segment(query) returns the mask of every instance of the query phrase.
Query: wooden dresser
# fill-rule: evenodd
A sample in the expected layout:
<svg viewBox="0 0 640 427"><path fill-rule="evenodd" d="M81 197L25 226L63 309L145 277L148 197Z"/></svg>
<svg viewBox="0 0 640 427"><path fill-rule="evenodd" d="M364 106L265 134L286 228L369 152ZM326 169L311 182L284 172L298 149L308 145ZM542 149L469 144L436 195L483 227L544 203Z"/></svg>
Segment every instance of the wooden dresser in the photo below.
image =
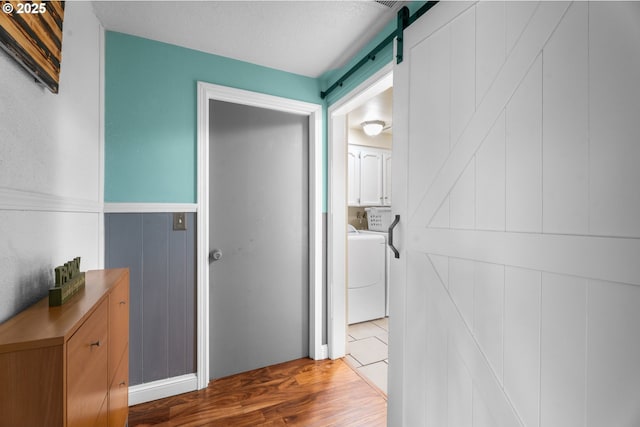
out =
<svg viewBox="0 0 640 427"><path fill-rule="evenodd" d="M129 269L112 269L86 272L86 287L65 304L58 307L49 307L47 297L0 325L0 426L20 427L43 426L79 427L104 426L122 427L127 423L128 411L129 277Z"/></svg>

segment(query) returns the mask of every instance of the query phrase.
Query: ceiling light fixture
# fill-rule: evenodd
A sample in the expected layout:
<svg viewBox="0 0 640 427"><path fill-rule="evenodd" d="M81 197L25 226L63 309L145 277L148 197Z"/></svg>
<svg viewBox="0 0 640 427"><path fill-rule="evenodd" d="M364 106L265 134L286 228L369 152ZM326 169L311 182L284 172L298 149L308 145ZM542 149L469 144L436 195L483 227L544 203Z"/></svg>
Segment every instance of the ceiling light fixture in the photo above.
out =
<svg viewBox="0 0 640 427"><path fill-rule="evenodd" d="M370 121L365 121L361 123L364 132L369 136L376 136L380 134L385 126L385 122L380 120L374 120Z"/></svg>

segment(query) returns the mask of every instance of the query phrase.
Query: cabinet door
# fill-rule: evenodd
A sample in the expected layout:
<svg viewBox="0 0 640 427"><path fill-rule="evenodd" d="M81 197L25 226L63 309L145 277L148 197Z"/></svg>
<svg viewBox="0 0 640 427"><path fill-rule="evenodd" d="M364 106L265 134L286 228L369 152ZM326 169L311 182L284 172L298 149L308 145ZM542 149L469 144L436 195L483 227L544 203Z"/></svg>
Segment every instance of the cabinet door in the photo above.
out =
<svg viewBox="0 0 640 427"><path fill-rule="evenodd" d="M114 288L109 297L109 364L109 383L114 380L115 371L128 345L129 331L129 284L128 277L124 276Z"/></svg>
<svg viewBox="0 0 640 427"><path fill-rule="evenodd" d="M119 363L110 387L109 396L109 427L123 427L127 424L128 412L128 356L124 355ZM128 352L128 346L124 349Z"/></svg>
<svg viewBox="0 0 640 427"><path fill-rule="evenodd" d="M391 184L392 168L391 170L392 162L392 156L391 152L387 152L383 154L383 205L387 206L391 206Z"/></svg>
<svg viewBox="0 0 640 427"><path fill-rule="evenodd" d="M348 193L347 197L349 206L360 206L360 158L359 160L360 150L349 145L347 156L347 165L348 173L347 177L348 183Z"/></svg>
<svg viewBox="0 0 640 427"><path fill-rule="evenodd" d="M360 156L360 205L369 206L377 206L382 205L383 201L382 188L382 153L378 151L362 150Z"/></svg>
<svg viewBox="0 0 640 427"><path fill-rule="evenodd" d="M106 298L68 341L67 348L67 427L85 427L94 425L102 407L108 392L107 364L108 358L108 335L107 331L108 303Z"/></svg>
<svg viewBox="0 0 640 427"><path fill-rule="evenodd" d="M93 427L109 427L109 407L108 396L105 396L102 406L99 413L98 413L96 421ZM124 426L124 423L121 425Z"/></svg>

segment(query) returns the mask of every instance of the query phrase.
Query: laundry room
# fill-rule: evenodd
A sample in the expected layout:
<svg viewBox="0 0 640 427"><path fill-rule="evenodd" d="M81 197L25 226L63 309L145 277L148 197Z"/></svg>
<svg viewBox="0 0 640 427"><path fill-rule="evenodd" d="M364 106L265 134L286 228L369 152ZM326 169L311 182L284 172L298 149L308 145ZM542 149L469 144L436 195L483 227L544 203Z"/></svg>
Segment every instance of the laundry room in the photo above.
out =
<svg viewBox="0 0 640 427"><path fill-rule="evenodd" d="M392 255L387 247L389 226L392 221L391 208L392 107L393 89L389 88L381 93L369 99L349 113L347 117L347 206L348 213L347 254L347 324L347 360L362 374L383 392L387 392L388 340L388 325L389 263Z"/></svg>

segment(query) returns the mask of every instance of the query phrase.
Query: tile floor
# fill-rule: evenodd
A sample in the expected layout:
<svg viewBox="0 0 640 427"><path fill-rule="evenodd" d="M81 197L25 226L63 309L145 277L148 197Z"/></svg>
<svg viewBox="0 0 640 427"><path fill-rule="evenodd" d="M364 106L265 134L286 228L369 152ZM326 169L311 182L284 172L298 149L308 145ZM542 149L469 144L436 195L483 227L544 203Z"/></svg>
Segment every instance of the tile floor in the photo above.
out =
<svg viewBox="0 0 640 427"><path fill-rule="evenodd" d="M375 320L349 325L347 333L347 353L346 357L347 361L385 393L387 393L388 349L388 317Z"/></svg>

